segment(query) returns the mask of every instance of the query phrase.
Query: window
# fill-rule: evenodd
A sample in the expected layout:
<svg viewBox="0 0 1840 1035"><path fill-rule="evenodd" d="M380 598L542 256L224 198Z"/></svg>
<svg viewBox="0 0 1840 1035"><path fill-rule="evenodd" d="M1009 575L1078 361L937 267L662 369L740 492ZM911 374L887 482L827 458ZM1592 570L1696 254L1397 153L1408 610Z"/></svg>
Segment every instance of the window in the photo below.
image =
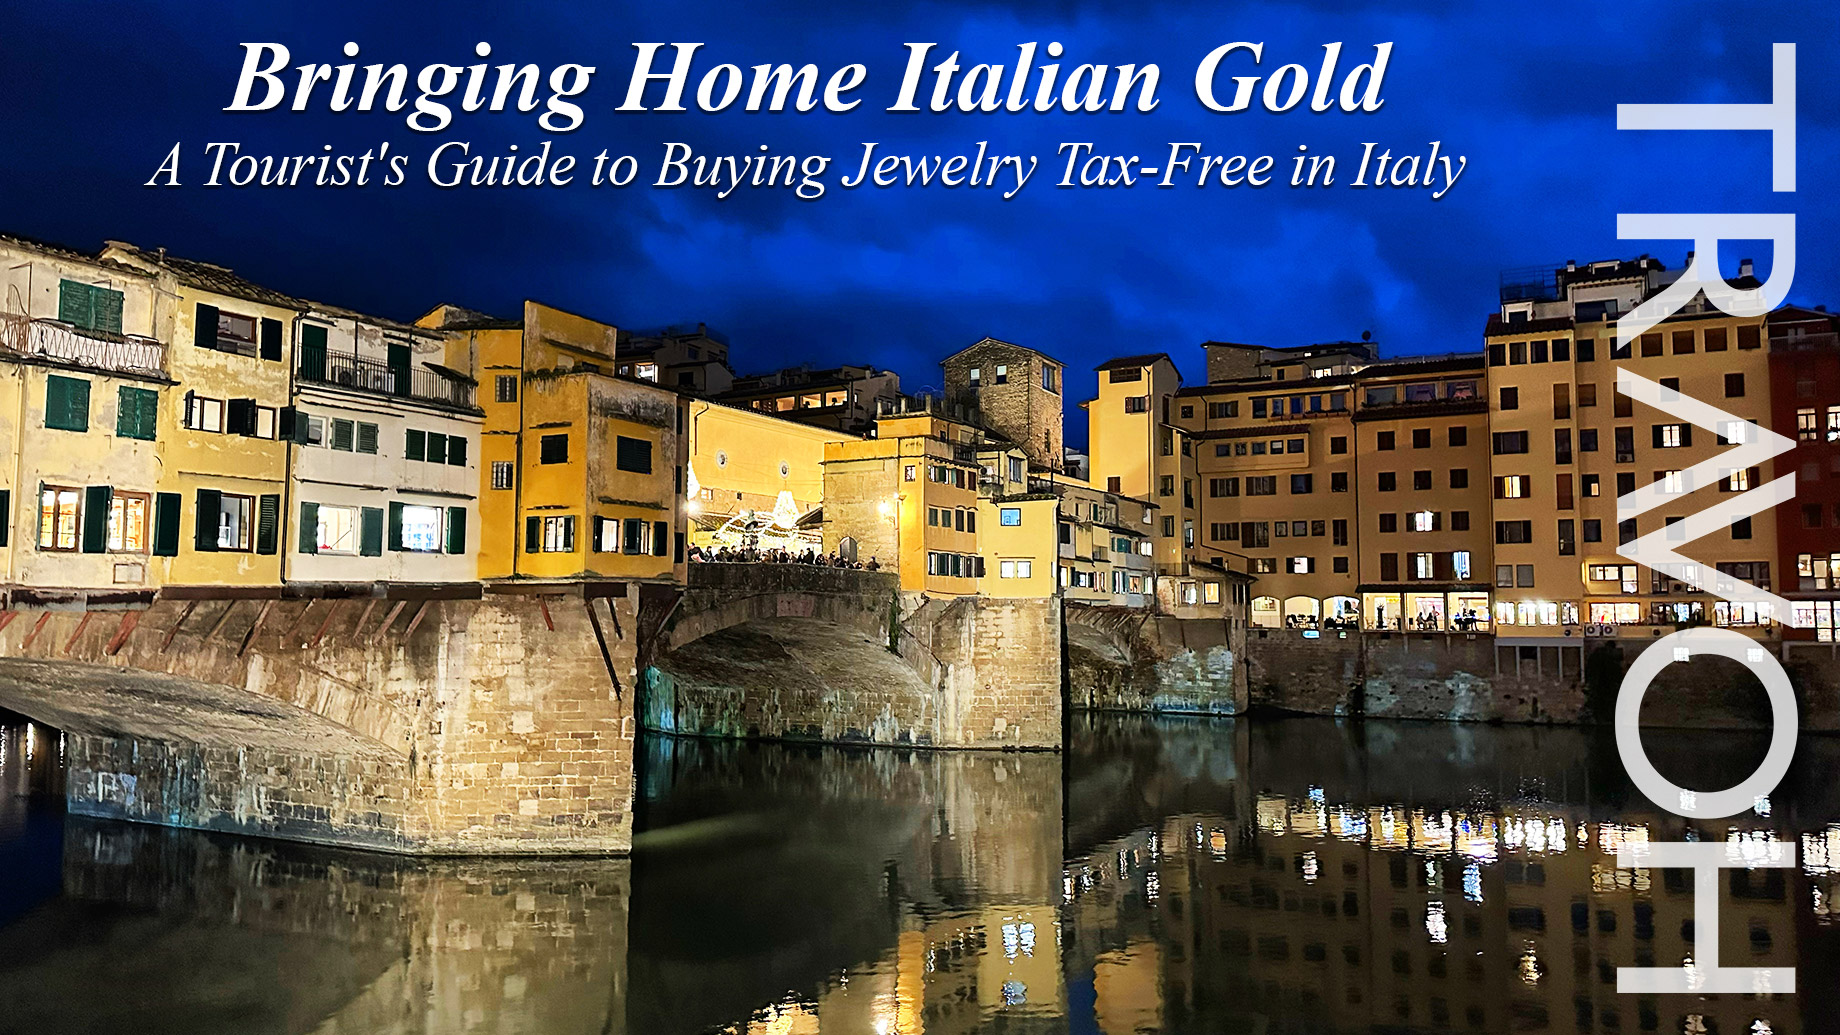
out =
<svg viewBox="0 0 1840 1035"><path fill-rule="evenodd" d="M569 458L569 436L564 434L541 435L539 462L544 465L566 463Z"/></svg>
<svg viewBox="0 0 1840 1035"><path fill-rule="evenodd" d="M355 424L352 420L336 419L330 421L331 431L329 445L332 449L344 451L353 451L355 444Z"/></svg>
<svg viewBox="0 0 1840 1035"><path fill-rule="evenodd" d="M80 510L83 493L80 489L47 485L41 492L40 526L38 544L40 550L64 552L75 551L79 548Z"/></svg>
<svg viewBox="0 0 1840 1035"><path fill-rule="evenodd" d="M967 379L968 387L975 390L981 387L981 368L973 367L968 370ZM1111 382L1116 383L1123 381L1135 380L1136 378L1121 375L1137 373L1133 371L1113 370L1111 374Z"/></svg>
<svg viewBox="0 0 1840 1035"><path fill-rule="evenodd" d="M1752 518L1746 517L1733 522L1730 527L1731 531L1731 538L1735 540L1748 540L1752 538Z"/></svg>
<svg viewBox="0 0 1840 1035"><path fill-rule="evenodd" d="M519 375L497 375L495 379L495 400L499 403L507 403L516 402L518 398Z"/></svg>
<svg viewBox="0 0 1840 1035"><path fill-rule="evenodd" d="M320 505L316 507L314 540L316 552L341 555L357 555L359 551L359 525L357 508Z"/></svg>
<svg viewBox="0 0 1840 1035"><path fill-rule="evenodd" d="M1246 495L1251 496L1268 496L1276 494L1276 476L1250 476L1245 479Z"/></svg>
<svg viewBox="0 0 1840 1035"><path fill-rule="evenodd" d="M1432 480L1433 476L1430 470L1413 471L1413 486L1414 490L1430 490L1432 487Z"/></svg>
<svg viewBox="0 0 1840 1035"><path fill-rule="evenodd" d="M1007 365L996 365L993 380L994 384L1006 384L1008 379Z"/></svg>
<svg viewBox="0 0 1840 1035"><path fill-rule="evenodd" d="M151 441L156 438L158 395L155 391L127 386L120 386L118 393L118 414L116 434L120 437Z"/></svg>
<svg viewBox="0 0 1840 1035"><path fill-rule="evenodd" d="M634 473L651 474L653 470L653 444L650 440L616 435L616 466L618 470Z"/></svg>
<svg viewBox="0 0 1840 1035"><path fill-rule="evenodd" d="M1466 468L1449 469L1449 486L1453 489L1466 489L1468 485L1468 472Z"/></svg>
<svg viewBox="0 0 1840 1035"><path fill-rule="evenodd" d="M1044 363L1041 369L1041 387L1050 392L1057 392L1057 375L1056 368Z"/></svg>
<svg viewBox="0 0 1840 1035"><path fill-rule="evenodd" d="M1578 444L1580 452L1598 452L1599 435L1597 429L1579 429Z"/></svg>
<svg viewBox="0 0 1840 1035"><path fill-rule="evenodd" d="M1797 431L1798 439L1804 441L1816 441L1820 437L1816 408L1800 408L1796 411ZM48 413L47 426L51 426Z"/></svg>
<svg viewBox="0 0 1840 1035"><path fill-rule="evenodd" d="M1690 425L1682 424L1653 425L1653 445L1658 448L1677 448L1691 445Z"/></svg>
<svg viewBox="0 0 1840 1035"><path fill-rule="evenodd" d="M69 280L59 280L59 297L58 320L71 324L78 328L120 335L122 331L122 310L124 295L119 291Z"/></svg>
<svg viewBox="0 0 1840 1035"><path fill-rule="evenodd" d="M1385 492L1396 491L1397 483L1396 472L1379 472L1377 479L1378 491Z"/></svg>
<svg viewBox="0 0 1840 1035"><path fill-rule="evenodd" d="M360 422L356 426L356 450L361 453L374 454L379 453L379 428L376 424Z"/></svg>
<svg viewBox="0 0 1840 1035"><path fill-rule="evenodd" d="M1518 410L1518 387L1508 386L1499 389L1499 410Z"/></svg>
<svg viewBox="0 0 1840 1035"><path fill-rule="evenodd" d="M1417 532L1439 531L1440 523L1440 516L1438 511L1419 511L1409 514L1411 530Z"/></svg>
<svg viewBox="0 0 1840 1035"><path fill-rule="evenodd" d="M1397 531L1397 515L1394 513L1382 513L1378 515L1378 531L1382 533L1393 533Z"/></svg>
<svg viewBox="0 0 1840 1035"><path fill-rule="evenodd" d="M1237 537L1230 533L1230 523L1215 522L1210 524L1209 540L1216 542L1226 541Z"/></svg>
<svg viewBox="0 0 1840 1035"><path fill-rule="evenodd" d="M88 431L90 388L90 381L54 375L48 375L47 380L44 426L49 429L83 432Z"/></svg>
<svg viewBox="0 0 1840 1035"><path fill-rule="evenodd" d="M1615 461L1619 463L1633 462L1634 457L1633 434L1633 427L1617 427L1613 429Z"/></svg>
<svg viewBox="0 0 1840 1035"><path fill-rule="evenodd" d="M249 552L252 548L255 502L254 497L223 493L218 496L219 506L217 516L215 547L218 551Z"/></svg>
<svg viewBox="0 0 1840 1035"><path fill-rule="evenodd" d="M1512 565L1497 565L1495 571L1495 587L1500 588L1512 588L1514 575Z"/></svg>
<svg viewBox="0 0 1840 1035"><path fill-rule="evenodd" d="M1207 407L1207 416L1211 419L1219 419L1237 416L1237 401L1228 401L1226 402L1208 402Z"/></svg>
<svg viewBox="0 0 1840 1035"><path fill-rule="evenodd" d="M1159 495L1165 497L1173 496L1174 492L1174 476L1168 475L1164 475L1159 478Z"/></svg>
<svg viewBox="0 0 1840 1035"><path fill-rule="evenodd" d="M526 530L526 553L572 553L575 548L575 516L537 517L527 517Z"/></svg>
<svg viewBox="0 0 1840 1035"><path fill-rule="evenodd" d="M1172 516L1165 516L1162 520L1162 535L1165 537L1173 537L1175 534L1175 518Z"/></svg>
<svg viewBox="0 0 1840 1035"><path fill-rule="evenodd" d="M1495 541L1499 544L1523 544L1532 542L1531 531L1531 521L1524 520L1520 521L1495 521L1496 533Z"/></svg>
<svg viewBox="0 0 1840 1035"><path fill-rule="evenodd" d="M390 507L391 525L390 534L392 550L406 552L441 553L444 511L437 507L392 503Z"/></svg>
<svg viewBox="0 0 1840 1035"><path fill-rule="evenodd" d="M1379 556L1380 563L1379 580L1387 582L1399 581L1398 569L1398 555L1394 553L1384 553Z"/></svg>
<svg viewBox="0 0 1840 1035"><path fill-rule="evenodd" d="M1745 393L1745 382L1743 373L1725 373L1724 378L1724 389L1726 398L1744 397Z"/></svg>
<svg viewBox="0 0 1840 1035"><path fill-rule="evenodd" d="M146 494L114 492L111 499L108 519L106 545L108 552L145 554L148 549L152 502Z"/></svg>
<svg viewBox="0 0 1840 1035"><path fill-rule="evenodd" d="M1313 474L1294 474L1290 476L1290 493L1294 495L1311 494L1313 490Z"/></svg>
<svg viewBox="0 0 1840 1035"><path fill-rule="evenodd" d="M1523 454L1528 452L1528 433L1524 431L1514 431L1512 432L1497 432L1493 434L1493 451L1495 455Z"/></svg>
<svg viewBox="0 0 1840 1035"><path fill-rule="evenodd" d="M1334 519L1331 524L1332 534L1332 541L1335 546L1348 546L1348 522L1344 519Z"/></svg>
<svg viewBox="0 0 1840 1035"><path fill-rule="evenodd" d="M1348 453L1348 439L1344 436L1334 436L1330 438L1330 447L1329 452L1334 455L1340 455Z"/></svg>
<svg viewBox="0 0 1840 1035"><path fill-rule="evenodd" d="M1376 444L1379 451L1390 451L1395 449L1396 436L1394 432L1390 431L1382 431L1377 434Z"/></svg>
<svg viewBox="0 0 1840 1035"><path fill-rule="evenodd" d="M1132 414L1144 413L1148 412L1148 396L1129 396L1124 399L1124 412Z"/></svg>
<svg viewBox="0 0 1840 1035"><path fill-rule="evenodd" d="M1015 527L1021 525L1021 509L1017 507L1004 507L999 509L999 522L1001 526Z"/></svg>
<svg viewBox="0 0 1840 1035"><path fill-rule="evenodd" d="M1315 572L1315 558L1307 556L1294 556L1287 559L1286 568L1287 572L1294 574L1306 574Z"/></svg>
<svg viewBox="0 0 1840 1035"><path fill-rule="evenodd" d="M1412 580L1428 580L1434 577L1433 555L1428 552L1413 552L1407 554L1407 564L1408 578Z"/></svg>
<svg viewBox="0 0 1840 1035"><path fill-rule="evenodd" d="M1014 578L1027 579L1032 577L1032 559L1017 559L1013 560L999 560L999 578L1010 579Z"/></svg>
<svg viewBox="0 0 1840 1035"><path fill-rule="evenodd" d="M1417 449L1428 448L1431 446L1431 432L1429 428L1420 428L1412 430L1412 440L1413 448Z"/></svg>
<svg viewBox="0 0 1840 1035"><path fill-rule="evenodd" d="M1530 497L1530 477L1523 475L1513 475L1495 477L1495 499L1520 499Z"/></svg>
<svg viewBox="0 0 1840 1035"><path fill-rule="evenodd" d="M1470 527L1470 513L1465 510L1451 511L1451 519L1450 526L1453 531L1468 531Z"/></svg>

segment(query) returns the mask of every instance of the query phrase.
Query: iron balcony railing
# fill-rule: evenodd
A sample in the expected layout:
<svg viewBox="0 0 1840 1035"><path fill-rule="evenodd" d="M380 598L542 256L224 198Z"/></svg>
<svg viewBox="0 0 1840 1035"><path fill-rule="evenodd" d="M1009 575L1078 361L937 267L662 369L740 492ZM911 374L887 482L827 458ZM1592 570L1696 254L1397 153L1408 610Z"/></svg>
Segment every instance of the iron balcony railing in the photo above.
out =
<svg viewBox="0 0 1840 1035"><path fill-rule="evenodd" d="M101 370L165 376L166 347L156 340L136 335L105 336L63 322L46 319L33 320L19 315L0 316L0 351Z"/></svg>
<svg viewBox="0 0 1840 1035"><path fill-rule="evenodd" d="M473 384L432 370L405 368L345 355L329 354L318 356L303 352L298 375L302 382L330 385L386 395L429 401L460 408L473 408L475 390Z"/></svg>

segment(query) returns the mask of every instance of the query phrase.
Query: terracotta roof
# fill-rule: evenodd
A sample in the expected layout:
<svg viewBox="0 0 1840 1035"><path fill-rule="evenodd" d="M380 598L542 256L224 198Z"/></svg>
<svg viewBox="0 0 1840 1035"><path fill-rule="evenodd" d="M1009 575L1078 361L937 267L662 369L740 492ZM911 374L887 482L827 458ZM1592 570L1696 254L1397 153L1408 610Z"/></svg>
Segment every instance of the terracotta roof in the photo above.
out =
<svg viewBox="0 0 1840 1035"><path fill-rule="evenodd" d="M1152 354L1144 354L1120 357L1109 360L1097 366L1095 370L1103 371L1113 369L1124 369L1145 367L1153 364L1158 360L1167 360L1171 358L1165 353L1160 352Z"/></svg>
<svg viewBox="0 0 1840 1035"><path fill-rule="evenodd" d="M140 260L154 267L164 269L184 284L218 294L281 308L305 311L310 303L254 283L236 274L228 268L209 263L146 250L124 242L109 242L110 246L132 254Z"/></svg>
<svg viewBox="0 0 1840 1035"><path fill-rule="evenodd" d="M141 269L91 253L63 245L14 234L0 234L0 241L48 255L72 261L77 261L140 277L151 278L153 274Z"/></svg>

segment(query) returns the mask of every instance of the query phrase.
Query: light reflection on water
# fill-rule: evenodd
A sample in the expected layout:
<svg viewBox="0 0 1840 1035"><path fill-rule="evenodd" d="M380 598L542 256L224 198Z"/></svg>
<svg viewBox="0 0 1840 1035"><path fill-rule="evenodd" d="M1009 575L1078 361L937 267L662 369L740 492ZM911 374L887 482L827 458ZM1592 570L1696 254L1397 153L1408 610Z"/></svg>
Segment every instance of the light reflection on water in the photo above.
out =
<svg viewBox="0 0 1840 1035"><path fill-rule="evenodd" d="M1536 1031L1781 1033L1828 1030L1840 950L1840 793L1830 785L1840 742L1806 737L1785 786L1740 818L1694 825L1651 807L1623 778L1612 741L1595 731L1404 724L1077 718L1065 755L859 751L663 740L642 745L640 832L631 860L421 862L71 819L20 791L54 789L56 763L26 762L21 725L0 725L0 1031L259 1032L811 1033ZM1625 997L1614 992L1617 966L1690 966L1695 952L1690 874L1615 867L1618 847L1688 837L1724 843L1735 867L1721 877L1720 959L1728 966L1796 966L1798 996ZM1682 786L1726 786L1750 771L1764 744L1750 735L1672 732L1648 737L1655 765ZM1778 842L1799 847L1798 870L1744 869Z"/></svg>

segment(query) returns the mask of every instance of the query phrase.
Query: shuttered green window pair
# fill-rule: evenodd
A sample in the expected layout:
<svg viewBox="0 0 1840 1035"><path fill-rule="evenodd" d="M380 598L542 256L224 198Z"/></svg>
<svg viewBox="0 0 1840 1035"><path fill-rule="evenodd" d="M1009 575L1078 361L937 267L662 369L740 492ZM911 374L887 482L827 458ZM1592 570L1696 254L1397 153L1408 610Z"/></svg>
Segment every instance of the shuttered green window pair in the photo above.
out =
<svg viewBox="0 0 1840 1035"><path fill-rule="evenodd" d="M119 389L117 435L121 437L152 441L156 438L158 395L155 391L122 385Z"/></svg>
<svg viewBox="0 0 1840 1035"><path fill-rule="evenodd" d="M59 320L81 328L116 334L122 334L122 319L123 293L115 290L62 279L59 286Z"/></svg>
<svg viewBox="0 0 1840 1035"><path fill-rule="evenodd" d="M51 429L84 432L88 431L89 415L90 381L49 374L47 381L45 412L45 427Z"/></svg>

